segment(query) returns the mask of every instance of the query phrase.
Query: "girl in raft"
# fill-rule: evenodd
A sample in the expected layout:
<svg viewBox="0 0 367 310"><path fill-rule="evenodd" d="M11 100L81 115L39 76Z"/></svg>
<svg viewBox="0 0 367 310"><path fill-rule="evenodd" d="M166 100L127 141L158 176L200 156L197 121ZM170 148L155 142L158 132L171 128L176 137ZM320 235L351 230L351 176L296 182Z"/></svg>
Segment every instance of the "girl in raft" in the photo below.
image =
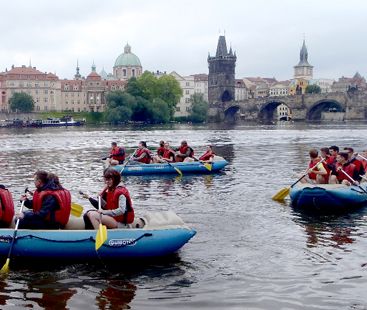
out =
<svg viewBox="0 0 367 310"><path fill-rule="evenodd" d="M86 228L91 228L98 229L100 223L104 224L108 228L117 228L126 226L134 221L134 212L130 195L126 187L119 185L121 181L121 177L120 173L113 169L109 168L104 171L104 178L106 186L100 194L101 200L101 210L90 210L83 216L86 224ZM96 208L99 209L98 200L90 197L87 194L83 194L83 197L89 199L90 203Z"/></svg>

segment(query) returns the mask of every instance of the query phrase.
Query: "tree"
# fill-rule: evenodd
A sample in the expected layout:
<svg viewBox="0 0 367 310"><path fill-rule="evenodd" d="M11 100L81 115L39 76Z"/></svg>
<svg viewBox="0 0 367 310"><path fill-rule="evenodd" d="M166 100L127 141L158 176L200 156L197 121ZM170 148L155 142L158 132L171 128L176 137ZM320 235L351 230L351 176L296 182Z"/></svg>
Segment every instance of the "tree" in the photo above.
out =
<svg viewBox="0 0 367 310"><path fill-rule="evenodd" d="M321 88L317 85L308 85L306 88L305 92L307 93L314 94L312 93L317 94L321 93Z"/></svg>
<svg viewBox="0 0 367 310"><path fill-rule="evenodd" d="M23 92L19 92L21 93L14 93L12 97L9 100L10 109L13 111L19 112L23 112L28 113L33 111L34 107L34 101L31 95L28 94Z"/></svg>
<svg viewBox="0 0 367 310"><path fill-rule="evenodd" d="M159 98L166 102L169 108L170 118L172 119L175 112L175 109L177 104L182 96L183 92L179 84L179 83L173 76L169 75L165 75L158 79L158 94Z"/></svg>
<svg viewBox="0 0 367 310"><path fill-rule="evenodd" d="M190 101L192 102L191 110L189 118L192 122L197 123L205 122L207 120L209 107L207 102L204 99L203 94L196 93L190 97Z"/></svg>
<svg viewBox="0 0 367 310"><path fill-rule="evenodd" d="M105 114L105 119L109 122L115 124L126 122L131 119L133 112L137 106L136 99L131 95L127 93L120 91L113 91L108 94L106 98L107 106Z"/></svg>

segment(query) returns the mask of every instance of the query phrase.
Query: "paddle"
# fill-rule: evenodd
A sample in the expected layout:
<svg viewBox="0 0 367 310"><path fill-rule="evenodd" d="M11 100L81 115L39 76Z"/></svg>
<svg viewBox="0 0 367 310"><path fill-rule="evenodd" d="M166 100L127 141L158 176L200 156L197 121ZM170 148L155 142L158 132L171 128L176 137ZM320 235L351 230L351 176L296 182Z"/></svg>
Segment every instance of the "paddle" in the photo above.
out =
<svg viewBox="0 0 367 310"><path fill-rule="evenodd" d="M10 260L11 255L15 241L18 229L20 218L18 218L16 222L16 223L13 235L12 242L10 246L7 258L5 263L2 268L1 267L0 273L4 274L9 272L9 268ZM20 213L22 213L25 201L24 199L21 204Z"/></svg>
<svg viewBox="0 0 367 310"><path fill-rule="evenodd" d="M131 159L135 154L137 150L136 149L133 153L128 159L124 165L123 163L123 166L120 171L120 173L121 175L126 166L130 161Z"/></svg>
<svg viewBox="0 0 367 310"><path fill-rule="evenodd" d="M273 200L278 201L283 201L285 197L289 194L291 188L292 188L299 182L311 171L315 168L321 163L325 161L325 158L322 158L321 160L312 167L307 170L306 173L301 176L297 181L293 183L290 187L281 189L281 190L272 197Z"/></svg>
<svg viewBox="0 0 367 310"><path fill-rule="evenodd" d="M163 158L161 158L163 161L176 170L177 173L182 177L183 175L182 171L178 168L174 166L168 161Z"/></svg>
<svg viewBox="0 0 367 310"><path fill-rule="evenodd" d="M360 157L364 160L367 161L367 158L359 154L356 155Z"/></svg>
<svg viewBox="0 0 367 310"><path fill-rule="evenodd" d="M212 164L207 163L202 161L195 157L192 157L194 160L199 162L203 165L204 165L205 168L209 171L213 170L212 169Z"/></svg>
<svg viewBox="0 0 367 310"><path fill-rule="evenodd" d="M363 192L367 194L367 191L361 186L348 174L341 168L338 170L341 171L353 184L354 185L359 187Z"/></svg>
<svg viewBox="0 0 367 310"><path fill-rule="evenodd" d="M95 247L96 251L100 248L107 239L107 230L106 226L102 224L102 213L100 213L100 222L99 227L97 232L96 237ZM101 196L98 196L98 208L100 212L101 210Z"/></svg>

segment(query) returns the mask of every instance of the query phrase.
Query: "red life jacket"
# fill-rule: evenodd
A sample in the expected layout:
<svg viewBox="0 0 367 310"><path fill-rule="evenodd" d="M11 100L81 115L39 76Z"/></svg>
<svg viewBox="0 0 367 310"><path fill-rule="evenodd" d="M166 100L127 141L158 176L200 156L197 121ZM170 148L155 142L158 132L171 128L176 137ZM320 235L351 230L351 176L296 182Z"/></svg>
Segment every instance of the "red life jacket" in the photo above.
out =
<svg viewBox="0 0 367 310"><path fill-rule="evenodd" d="M10 225L13 219L14 213L14 205L11 193L6 189L0 189L0 198L1 202L0 215L0 221L6 224Z"/></svg>
<svg viewBox="0 0 367 310"><path fill-rule="evenodd" d="M163 156L164 152L165 152L165 148L163 147L159 147L157 150L157 155L159 156Z"/></svg>
<svg viewBox="0 0 367 310"><path fill-rule="evenodd" d="M362 170L363 166L361 161L355 158L351 160L351 163L355 165L356 167L356 172L357 170L359 174L365 174L361 172L363 171Z"/></svg>
<svg viewBox="0 0 367 310"><path fill-rule="evenodd" d="M150 151L146 148L141 148L143 149L138 149L135 154L135 157L139 157L144 153L148 154L143 158L138 161L146 164L149 164L151 161L151 156Z"/></svg>
<svg viewBox="0 0 367 310"><path fill-rule="evenodd" d="M42 202L45 197L49 195L55 197L59 206L59 209L55 211L55 215L54 220L63 226L67 224L70 215L71 209L71 195L69 191L65 189L60 189L56 190L35 191L33 197L33 202L32 204L34 212L39 212L42 207ZM46 218L46 220L51 221L50 213Z"/></svg>
<svg viewBox="0 0 367 310"><path fill-rule="evenodd" d="M173 151L170 149L165 149L162 157L165 159L169 159L173 158L173 160L175 156L173 155L175 155Z"/></svg>
<svg viewBox="0 0 367 310"><path fill-rule="evenodd" d="M186 145L187 146L180 146L178 150L181 154L186 154L187 150L190 149L190 151L188 157L192 157L194 156L194 152L192 148L190 146ZM176 156L176 160L177 162L181 162L186 158L184 158L181 156Z"/></svg>
<svg viewBox="0 0 367 310"><path fill-rule="evenodd" d="M316 159L310 161L308 166L309 168L310 169L316 165L320 160L320 158L316 158ZM317 174L316 174L313 172L309 172L308 175L311 180L316 180ZM314 171L318 171L320 170L316 167L312 170Z"/></svg>
<svg viewBox="0 0 367 310"><path fill-rule="evenodd" d="M119 198L121 195L125 196L127 201L126 206L126 210L125 214L119 216L115 216L113 217L116 221L121 223L128 224L132 223L134 220L134 211L132 205L132 201L129 193L126 187L121 186L117 186L113 191L107 191L107 188L104 189L100 195L106 202L106 204L104 207L105 210L111 210L118 209L119 207Z"/></svg>
<svg viewBox="0 0 367 310"><path fill-rule="evenodd" d="M352 178L353 178L356 168L356 167L354 164L348 163L344 165L337 163L336 165L336 169L340 167ZM339 182L343 182L341 181L346 180L350 182L350 180L343 172L336 170L337 174L337 178Z"/></svg>
<svg viewBox="0 0 367 310"><path fill-rule="evenodd" d="M120 162L123 162L125 159L125 152L124 155L118 155L121 151L122 148L118 147L111 149L110 155L112 155L112 159L116 160Z"/></svg>
<svg viewBox="0 0 367 310"><path fill-rule="evenodd" d="M211 150L207 150L199 159L199 160L206 161L210 160L213 155L214 157L215 153Z"/></svg>

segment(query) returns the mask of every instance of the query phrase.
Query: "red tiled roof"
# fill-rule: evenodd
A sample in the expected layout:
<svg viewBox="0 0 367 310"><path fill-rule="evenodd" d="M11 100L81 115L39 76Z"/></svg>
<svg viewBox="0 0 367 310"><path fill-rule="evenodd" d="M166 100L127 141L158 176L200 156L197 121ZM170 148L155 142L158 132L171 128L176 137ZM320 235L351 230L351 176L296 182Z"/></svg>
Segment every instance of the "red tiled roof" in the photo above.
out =
<svg viewBox="0 0 367 310"><path fill-rule="evenodd" d="M87 76L87 80L100 80L102 79L100 75L94 71L93 71Z"/></svg>

